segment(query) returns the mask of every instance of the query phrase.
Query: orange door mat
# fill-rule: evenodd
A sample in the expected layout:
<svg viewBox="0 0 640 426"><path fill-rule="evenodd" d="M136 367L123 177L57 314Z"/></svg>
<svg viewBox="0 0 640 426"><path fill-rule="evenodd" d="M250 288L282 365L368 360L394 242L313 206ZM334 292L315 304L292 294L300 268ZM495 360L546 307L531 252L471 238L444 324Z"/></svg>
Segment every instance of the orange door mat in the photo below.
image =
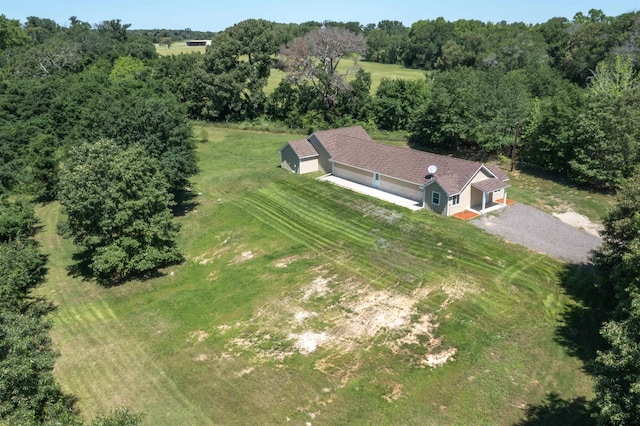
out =
<svg viewBox="0 0 640 426"><path fill-rule="evenodd" d="M509 205L514 204L516 201L512 199L507 199L507 203L505 204ZM495 202L500 204L504 204L504 200L502 197L501 199L495 200Z"/></svg>
<svg viewBox="0 0 640 426"><path fill-rule="evenodd" d="M478 213L467 210L464 211L453 215L453 216L459 219L466 220L470 220L476 217L481 216Z"/></svg>

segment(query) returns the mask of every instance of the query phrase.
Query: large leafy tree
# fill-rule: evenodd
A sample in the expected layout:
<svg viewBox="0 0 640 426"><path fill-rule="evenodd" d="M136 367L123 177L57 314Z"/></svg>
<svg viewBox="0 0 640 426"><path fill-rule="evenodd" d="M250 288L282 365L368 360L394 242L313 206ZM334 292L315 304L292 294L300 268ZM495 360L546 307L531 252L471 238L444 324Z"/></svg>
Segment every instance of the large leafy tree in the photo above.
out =
<svg viewBox="0 0 640 426"><path fill-rule="evenodd" d="M569 163L574 159L575 139L575 124L584 106L583 90L575 85L565 80L566 84L557 87L555 94L535 99L529 115L524 122L522 127L520 147L518 151L519 159L525 164L543 169L548 171L565 175L569 172Z"/></svg>
<svg viewBox="0 0 640 426"><path fill-rule="evenodd" d="M426 80L417 80L393 79L383 78L376 92L376 95L373 101L373 107L375 122L379 129L386 130L403 130L407 128L410 119L415 111L425 103L428 98L428 91Z"/></svg>
<svg viewBox="0 0 640 426"><path fill-rule="evenodd" d="M214 36L203 57L201 66L190 77L198 89L190 92L190 103L194 106L199 118L218 121L252 118L263 112L265 100L263 89L266 85L273 62L273 58L285 36L280 27L268 21L251 19L237 24Z"/></svg>
<svg viewBox="0 0 640 426"><path fill-rule="evenodd" d="M409 30L400 21L383 20L378 23L376 27L365 28L365 35L367 43L367 47L365 55L365 60L383 63L402 63L408 46L408 36Z"/></svg>
<svg viewBox="0 0 640 426"><path fill-rule="evenodd" d="M3 14L0 17L0 54L6 49L14 47L19 47L27 45L32 41L27 32L22 29L19 20L9 19Z"/></svg>
<svg viewBox="0 0 640 426"><path fill-rule="evenodd" d="M60 226L85 252L89 269L99 281L110 284L119 282L130 277L148 273L182 258L174 242L178 227L172 220L171 208L174 204L165 175L157 161L147 155L145 150L137 144L124 149L111 140L102 140L95 143L86 143L78 146L64 163L61 171L58 196L66 218Z"/></svg>
<svg viewBox="0 0 640 426"><path fill-rule="evenodd" d="M612 309L612 319L603 327L602 334L610 345L609 349L599 354L596 366L596 392L600 410L600 422L604 424L627 425L637 424L637 420L640 416L640 175L636 175L623 182L618 193L618 202L604 220L603 245L592 257L600 273L603 298Z"/></svg>
<svg viewBox="0 0 640 426"><path fill-rule="evenodd" d="M192 130L184 108L173 95L166 93L158 93L138 86L142 82L124 80L107 87L101 96L96 96L84 109L76 127L76 131L84 141L105 138L111 139L121 147L127 147L137 144L144 148L146 155L158 161L172 192L176 193L184 187L197 170L197 161Z"/></svg>
<svg viewBox="0 0 640 426"><path fill-rule="evenodd" d="M590 82L587 98L588 102L586 110L578 117L575 134L575 158L570 162L572 178L576 181L610 189L614 189L621 181L634 173L640 159L640 81L630 58L618 56L613 64L600 62Z"/></svg>
<svg viewBox="0 0 640 426"><path fill-rule="evenodd" d="M446 42L455 38L455 33L454 24L440 17L432 21L430 20L420 20L412 24L409 34L409 46L405 58L405 65L409 67L427 69L433 69L437 60L441 55L441 51L442 47Z"/></svg>
<svg viewBox="0 0 640 426"><path fill-rule="evenodd" d="M436 74L433 80L430 97L423 107L417 110L409 126L411 143L418 144L445 151L453 151L463 148L468 148L493 154L500 153L502 149L512 144L515 123L527 115L530 101L530 96L521 75L517 73L502 74L498 69L481 71L466 67L460 67L455 69Z"/></svg>
<svg viewBox="0 0 640 426"><path fill-rule="evenodd" d="M43 281L46 257L39 253L37 243L30 238L34 233L36 221L32 205L22 201L9 201L2 199L0 203L0 372L0 424L40 424L55 420L69 425L77 420L72 410L72 400L63 394L55 381L52 371L57 354L53 349L49 335L50 323L45 317L51 308L47 302L31 294L31 290Z"/></svg>

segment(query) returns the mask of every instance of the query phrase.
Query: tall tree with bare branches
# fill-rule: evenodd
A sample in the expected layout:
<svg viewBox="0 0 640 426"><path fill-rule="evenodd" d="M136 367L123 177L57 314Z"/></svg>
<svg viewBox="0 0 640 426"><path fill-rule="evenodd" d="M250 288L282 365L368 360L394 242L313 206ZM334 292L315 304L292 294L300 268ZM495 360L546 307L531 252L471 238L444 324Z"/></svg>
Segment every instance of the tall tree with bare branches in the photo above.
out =
<svg viewBox="0 0 640 426"><path fill-rule="evenodd" d="M327 111L336 103L339 94L349 90L344 77L353 69L347 69L346 73L340 73L337 69L342 59L351 58L356 61L359 55L365 54L366 48L366 39L360 34L356 34L344 28L328 27L312 31L282 47L280 51L280 62L282 67L288 74L289 81L298 84L309 82L314 86Z"/></svg>

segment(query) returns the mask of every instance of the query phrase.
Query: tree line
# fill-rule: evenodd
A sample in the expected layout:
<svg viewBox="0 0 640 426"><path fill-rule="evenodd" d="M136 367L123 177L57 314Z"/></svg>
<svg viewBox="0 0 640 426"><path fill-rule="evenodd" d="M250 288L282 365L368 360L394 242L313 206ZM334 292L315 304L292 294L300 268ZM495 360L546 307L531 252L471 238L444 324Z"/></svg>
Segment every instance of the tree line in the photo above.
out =
<svg viewBox="0 0 640 426"><path fill-rule="evenodd" d="M613 18L595 9L586 14L578 13L572 19L554 18L542 24L488 23L471 20L419 20L408 28L393 20L364 26L354 22L309 22L293 31L291 25L248 19L214 35L213 42L204 55L167 56L157 59L158 74L187 107L191 119L215 121L267 120L305 131L360 123L370 130L405 131L411 144L431 150L484 157L510 154L516 127L522 128L518 163L557 174L597 190L613 191L638 163L639 118L638 76L640 44L640 12L630 12ZM425 78L415 83L399 79L384 79L375 93L371 93L371 76L357 67L357 59L395 64L425 70ZM274 91L265 94L268 75L276 68L287 75Z"/></svg>
<svg viewBox="0 0 640 426"><path fill-rule="evenodd" d="M640 412L640 401L635 390L640 379L637 293L640 238L638 184L640 129L639 63L640 11L611 17L593 9L570 19L556 17L543 24L487 23L470 20L421 20L408 27L392 20L364 26L356 22L286 24L250 19L213 34L205 53L158 57L154 45L156 35L132 30L117 18L92 25L72 16L67 27L45 18L30 17L23 23L0 16L0 252L2 303L0 307L0 361L8 372L30 371L22 375L5 374L0 394L0 421L39 424L64 415L77 420L72 397L61 393L51 374L55 355L48 339L48 303L29 294L42 280L46 261L32 238L36 227L31 201L59 200L64 218L57 228L76 243L78 252L75 270L107 286L154 273L161 267L182 260L174 242L178 230L172 218L188 195L188 181L197 171L194 136L189 120L220 122L267 121L305 132L337 126L360 124L371 130L400 131L413 146L459 155L488 156L510 155L516 127L521 129L517 157L520 165L552 172L593 189L618 192L619 202L605 221L604 246L593 258L598 271L596 282L609 320L602 331L610 346L597 359L596 388L602 424L631 424ZM358 60L396 64L425 70L421 80L384 79L372 95L371 76L357 66ZM265 92L269 75L276 69L286 75L273 91ZM140 417L123 409L112 415L134 425Z"/></svg>

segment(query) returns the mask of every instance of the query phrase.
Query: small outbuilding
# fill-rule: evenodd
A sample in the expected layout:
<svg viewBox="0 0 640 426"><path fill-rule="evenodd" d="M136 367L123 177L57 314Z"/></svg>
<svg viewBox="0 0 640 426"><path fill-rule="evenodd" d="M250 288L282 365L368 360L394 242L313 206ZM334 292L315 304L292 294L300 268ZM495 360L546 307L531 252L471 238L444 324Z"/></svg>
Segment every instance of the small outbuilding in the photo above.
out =
<svg viewBox="0 0 640 426"><path fill-rule="evenodd" d="M390 193L421 203L423 208L448 216L468 210L481 213L507 204L508 177L497 165L489 166L477 162L379 143L372 140L366 131L360 126L349 127L315 132L305 139L289 142L280 149L282 168L300 174L320 171L328 174Z"/></svg>
<svg viewBox="0 0 640 426"><path fill-rule="evenodd" d="M212 40L189 40L187 41L186 42L186 46L191 47L198 47L211 46Z"/></svg>

